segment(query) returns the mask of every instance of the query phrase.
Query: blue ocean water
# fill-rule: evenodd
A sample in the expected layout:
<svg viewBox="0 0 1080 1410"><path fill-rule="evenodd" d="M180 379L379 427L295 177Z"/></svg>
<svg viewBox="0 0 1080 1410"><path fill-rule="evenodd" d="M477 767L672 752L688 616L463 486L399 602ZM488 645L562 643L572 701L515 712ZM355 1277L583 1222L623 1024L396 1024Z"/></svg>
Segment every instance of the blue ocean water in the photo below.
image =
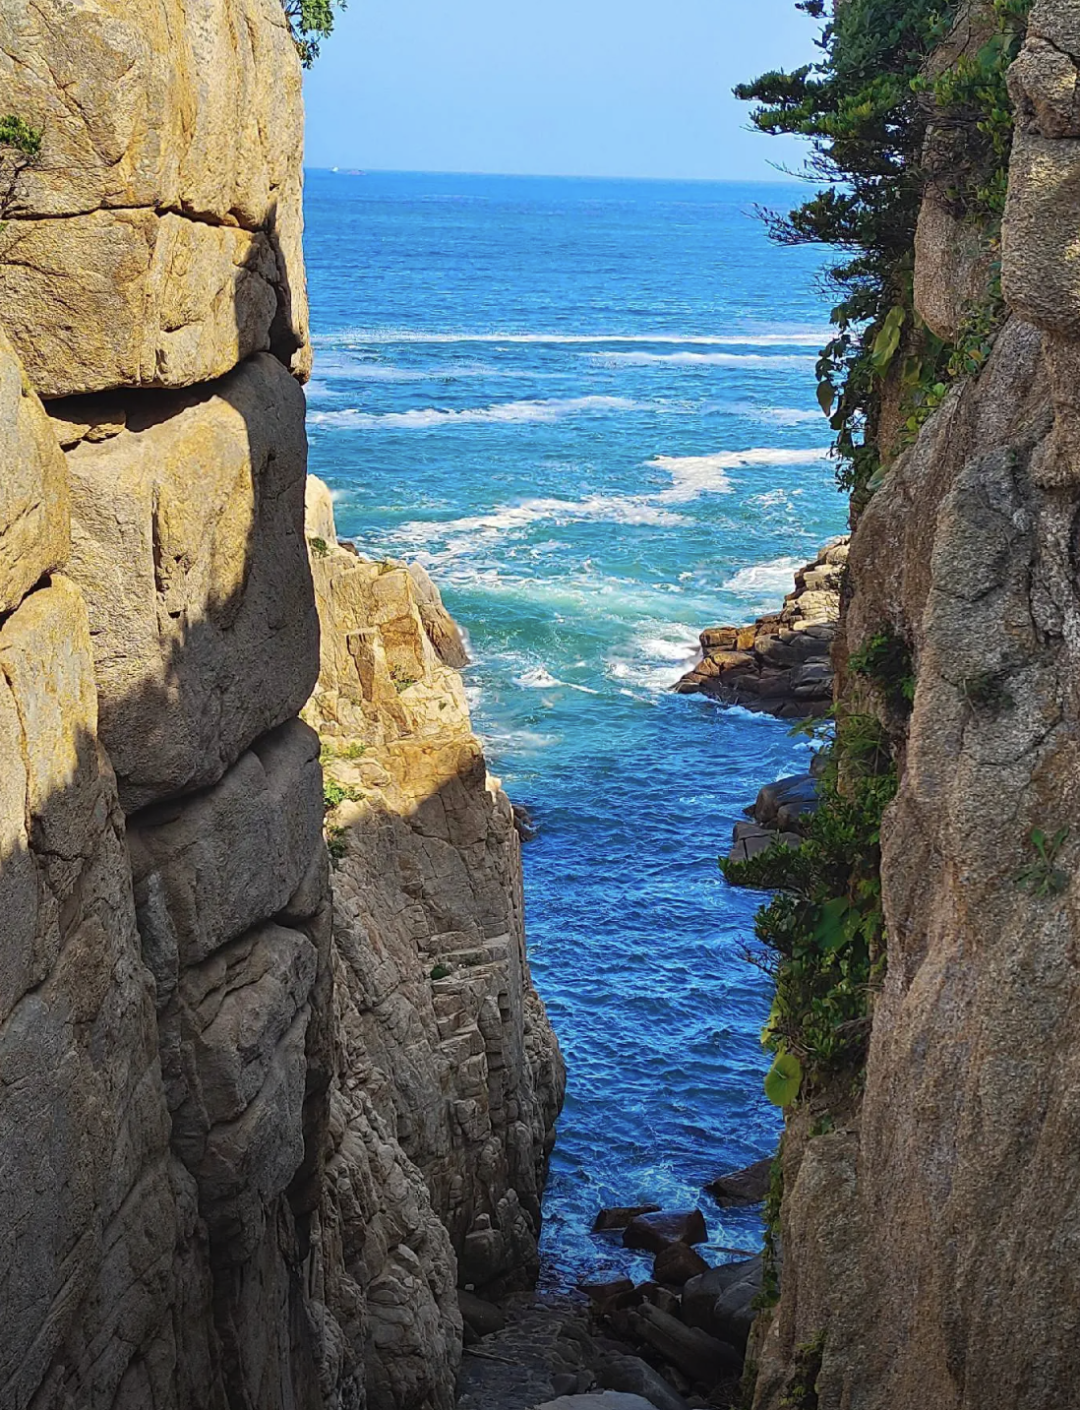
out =
<svg viewBox="0 0 1080 1410"><path fill-rule="evenodd" d="M794 568L845 525L845 507L824 454L830 435L814 400L813 360L829 324L816 251L775 249L751 212L756 202L787 207L801 187L310 172L306 244L317 364L308 395L312 469L335 490L339 530L372 554L417 557L433 572L473 648L467 682L492 769L540 827L524 854L532 967L569 1061L570 1087L546 1202L545 1252L552 1281L626 1266L621 1248L589 1232L597 1208L608 1203L702 1204L716 1249L757 1247L761 1233L756 1212L718 1211L700 1191L706 1179L772 1151L780 1121L762 1095L759 1031L768 1006L767 981L742 956L758 897L728 888L715 861L760 783L807 766L809 749L777 721L668 691L692 659L699 629L778 606Z"/></svg>

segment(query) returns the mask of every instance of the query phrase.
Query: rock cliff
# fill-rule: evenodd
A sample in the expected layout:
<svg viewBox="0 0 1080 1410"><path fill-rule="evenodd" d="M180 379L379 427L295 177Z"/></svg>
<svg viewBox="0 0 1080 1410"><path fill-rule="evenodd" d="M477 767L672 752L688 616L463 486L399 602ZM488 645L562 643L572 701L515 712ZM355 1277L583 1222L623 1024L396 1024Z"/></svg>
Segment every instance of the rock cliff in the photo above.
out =
<svg viewBox="0 0 1080 1410"><path fill-rule="evenodd" d="M1075 247L1080 187L1080 7L1072 0L1038 0L1008 81L1016 115L1001 255L1005 312L984 369L955 383L914 441L895 457L860 516L852 542L838 659L841 709L876 712L893 738L900 782L882 828L880 874L888 969L874 997L864 1080L793 1108L783 1146L782 1269L780 1303L758 1326L756 1408L812 1404L824 1410L1043 1410L1075 1404L1080 1375L1077 1268L1073 1247L1078 1214L1076 1023L1078 646L1077 549L1080 455L1076 432L1076 365L1080 355ZM941 211L924 211L916 252L915 295L927 325L942 327L942 310L965 302L971 270L954 241L935 234ZM897 711L848 668L850 659L885 631L907 645L915 676L911 704Z"/></svg>
<svg viewBox="0 0 1080 1410"><path fill-rule="evenodd" d="M301 241L301 73L279 0L96 0L0 7L1 106L43 133L40 155L5 185L0 238L0 862L0 1305L5 1310L0 1386L3 1410L448 1408L462 1339L456 1286L521 1287L535 1273L540 1191L562 1089L562 1066L525 959L518 846L509 805L487 773L463 703L461 640L422 570L364 563L334 543L332 521L305 535L306 450L302 380L309 364Z"/></svg>

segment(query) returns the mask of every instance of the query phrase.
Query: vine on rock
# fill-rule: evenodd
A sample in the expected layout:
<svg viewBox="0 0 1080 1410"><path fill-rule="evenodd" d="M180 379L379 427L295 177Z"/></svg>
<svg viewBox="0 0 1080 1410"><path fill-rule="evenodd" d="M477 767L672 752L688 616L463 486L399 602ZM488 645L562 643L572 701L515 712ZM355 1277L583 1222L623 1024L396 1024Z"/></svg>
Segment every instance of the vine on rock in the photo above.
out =
<svg viewBox="0 0 1080 1410"><path fill-rule="evenodd" d="M823 58L791 73L771 72L735 89L738 97L758 103L750 119L764 133L805 136L813 149L803 174L821 188L790 213L762 212L773 237L782 244L826 243L845 255L825 276L838 297L831 314L836 333L822 351L817 368L819 401L834 430L840 487L851 493L855 512L881 480L882 467L903 443L885 423L886 387L901 405L900 423L909 438L942 401L952 380L979 370L1003 312L997 254L1014 120L1004 76L1021 43L1031 0L986 0L987 38L973 55L963 54L935 76L929 61L949 35L958 6L953 0L846 0L823 25L818 44ZM915 314L913 292L915 230L922 199L931 183L954 215L979 229L987 251L988 287L952 345L936 337ZM797 7L820 21L826 14L825 0L801 0Z"/></svg>

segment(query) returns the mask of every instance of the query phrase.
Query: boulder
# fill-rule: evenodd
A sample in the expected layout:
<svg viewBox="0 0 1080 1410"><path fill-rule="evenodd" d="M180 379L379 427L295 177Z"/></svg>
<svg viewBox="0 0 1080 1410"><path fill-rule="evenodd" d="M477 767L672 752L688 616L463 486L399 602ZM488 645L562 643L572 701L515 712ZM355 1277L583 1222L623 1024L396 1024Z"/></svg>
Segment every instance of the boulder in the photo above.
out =
<svg viewBox="0 0 1080 1410"><path fill-rule="evenodd" d="M718 1177L705 1187L721 1207L737 1207L755 1204L763 1201L768 1192L774 1158L770 1157L758 1161L746 1167Z"/></svg>
<svg viewBox="0 0 1080 1410"><path fill-rule="evenodd" d="M634 1283L629 1278L620 1278L601 1282L585 1282L577 1284L578 1290L585 1294L591 1302L602 1305L619 1296L634 1291Z"/></svg>
<svg viewBox="0 0 1080 1410"><path fill-rule="evenodd" d="M637 1312L629 1314L640 1337L668 1362L688 1377L691 1382L709 1389L724 1376L738 1374L742 1365L742 1355L730 1344L719 1340L699 1328L691 1327L649 1303L643 1303Z"/></svg>
<svg viewBox="0 0 1080 1410"><path fill-rule="evenodd" d="M318 626L302 531L306 447L303 426L303 392L275 359L263 355L242 366L210 391L143 397L131 409L123 432L101 443L81 442L68 456L73 518L70 572L88 603L95 650L101 734L116 770L121 800L129 812L161 797L213 784L254 740L298 712L310 693L318 670Z"/></svg>
<svg viewBox="0 0 1080 1410"><path fill-rule="evenodd" d="M628 1355L612 1355L604 1358L599 1364L596 1374L600 1385L607 1389L641 1396L658 1410L688 1410L687 1402L655 1369L639 1357Z"/></svg>
<svg viewBox="0 0 1080 1410"><path fill-rule="evenodd" d="M594 1392L583 1394L564 1395L541 1404L534 1410L659 1410L651 1402L638 1395L607 1390L602 1392Z"/></svg>
<svg viewBox="0 0 1080 1410"><path fill-rule="evenodd" d="M255 349L271 348L303 374L308 365L306 306L301 248L302 111L299 66L281 7L262 0L154 0L134 13L125 0L104 0L72 10L63 0L41 0L27 23L23 9L0 12L0 84L8 107L43 130L43 154L20 175L0 239L0 298L9 332L41 394L51 396L121 386L182 386L220 376Z"/></svg>
<svg viewBox="0 0 1080 1410"><path fill-rule="evenodd" d="M67 479L63 455L44 409L27 380L11 344L0 329L0 444L4 449L4 462L0 477L0 616L14 609L20 600L45 574L63 566L70 548L70 519Z"/></svg>
<svg viewBox="0 0 1080 1410"><path fill-rule="evenodd" d="M624 1232L622 1242L625 1247L645 1250L657 1254L677 1242L689 1245L705 1242L708 1236L704 1217L699 1209L680 1212L661 1212L638 1215L629 1221Z"/></svg>
<svg viewBox="0 0 1080 1410"><path fill-rule="evenodd" d="M479 1339L503 1330L506 1325L506 1315L498 1306L479 1297L469 1290L459 1289L457 1293L458 1304L467 1334L471 1333L473 1338Z"/></svg>
<svg viewBox="0 0 1080 1410"><path fill-rule="evenodd" d="M770 849L777 844L796 848L801 845L803 839L798 834L789 832L778 832L755 823L738 823L733 830L733 844L728 854L730 861L744 861Z"/></svg>
<svg viewBox="0 0 1080 1410"><path fill-rule="evenodd" d="M753 1304L762 1286L763 1258L759 1255L754 1258L714 1268L687 1283L683 1290L682 1317L687 1324L700 1329L719 1339L741 1348L745 1346L756 1311Z"/></svg>
<svg viewBox="0 0 1080 1410"><path fill-rule="evenodd" d="M661 1206L654 1204L644 1204L636 1206L603 1208L599 1211L593 1225L593 1233L624 1230L632 1220L641 1216L660 1212Z"/></svg>
<svg viewBox="0 0 1080 1410"><path fill-rule="evenodd" d="M820 801L817 780L809 774L781 778L762 787L753 806L753 818L761 827L780 826L780 810L785 809L785 820L789 825L793 818L815 810Z"/></svg>
<svg viewBox="0 0 1080 1410"><path fill-rule="evenodd" d="M657 1253L653 1268L653 1278L657 1283L677 1287L681 1287L690 1279L706 1271L709 1265L694 1249L681 1242L677 1242Z"/></svg>

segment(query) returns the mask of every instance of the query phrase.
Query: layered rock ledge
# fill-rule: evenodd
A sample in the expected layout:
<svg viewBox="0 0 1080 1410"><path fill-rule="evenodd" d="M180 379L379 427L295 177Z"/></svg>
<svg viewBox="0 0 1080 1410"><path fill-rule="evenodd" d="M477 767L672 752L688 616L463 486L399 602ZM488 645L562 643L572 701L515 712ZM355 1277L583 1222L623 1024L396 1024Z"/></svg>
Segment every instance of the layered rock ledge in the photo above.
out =
<svg viewBox="0 0 1080 1410"><path fill-rule="evenodd" d="M849 538L843 536L826 545L815 559L796 573L794 590L786 596L781 612L763 615L748 625L707 628L700 635L702 658L673 688L680 694L700 693L724 703L784 718L799 719L824 715L831 706L833 690L832 646L840 613L840 582L847 560Z"/></svg>

